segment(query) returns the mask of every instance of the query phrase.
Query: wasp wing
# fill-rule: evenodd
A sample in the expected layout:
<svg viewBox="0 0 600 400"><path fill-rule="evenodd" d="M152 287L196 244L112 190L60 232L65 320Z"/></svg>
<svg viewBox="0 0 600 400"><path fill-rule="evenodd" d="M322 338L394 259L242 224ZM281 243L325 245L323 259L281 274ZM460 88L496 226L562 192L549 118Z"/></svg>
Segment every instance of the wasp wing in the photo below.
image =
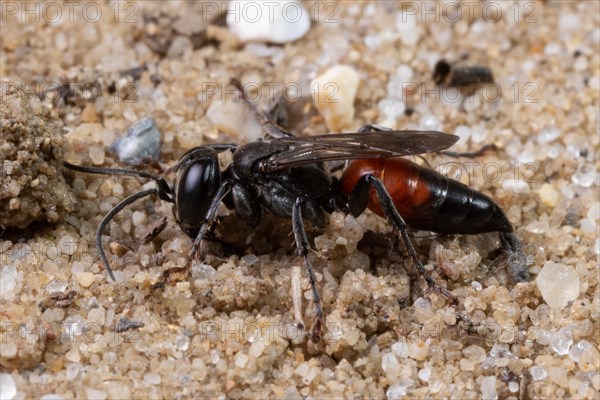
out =
<svg viewBox="0 0 600 400"><path fill-rule="evenodd" d="M285 146L286 150L277 152L261 162L264 171L271 171L313 163L341 160L394 157L399 156L414 155L446 149L459 140L458 136L435 131L375 131L363 133L344 133L305 137L281 137L271 141L275 147Z"/></svg>

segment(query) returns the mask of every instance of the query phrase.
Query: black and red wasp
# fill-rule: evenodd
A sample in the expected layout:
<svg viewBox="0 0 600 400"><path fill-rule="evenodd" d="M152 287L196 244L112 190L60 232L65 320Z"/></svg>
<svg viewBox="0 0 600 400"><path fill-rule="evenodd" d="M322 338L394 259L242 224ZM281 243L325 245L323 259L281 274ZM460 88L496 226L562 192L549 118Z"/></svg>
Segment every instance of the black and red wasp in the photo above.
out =
<svg viewBox="0 0 600 400"><path fill-rule="evenodd" d="M96 245L101 260L109 276L115 279L102 246L102 232L112 218L126 206L141 198L152 195L173 204L173 214L181 229L194 240L185 269L189 267L216 218L219 204L223 203L242 220L255 223L266 213L291 220L298 254L303 260L310 281L316 312L311 338L317 340L323 321L323 314L314 271L308 256L310 245L304 227L304 220L316 227L325 227L328 214L338 210L358 216L368 208L386 219L397 232L419 271L431 287L453 300L453 295L437 284L424 268L407 233L407 227L447 234L475 234L500 231L502 244L513 253L519 250L519 242L511 233L513 228L501 208L489 197L461 183L448 178L435 171L399 157L439 151L448 148L458 140L457 136L434 131L399 131L368 124L357 132L305 137L297 137L263 118L266 138L246 144L208 144L191 149L182 156L175 167L176 179L171 187L162 176L146 172L127 169L78 166L65 162L65 167L76 171L96 174L137 176L154 180L157 187L138 192L121 201L101 220L96 233ZM233 151L233 160L224 170L220 170L218 154L225 151ZM340 179L330 171L329 162L347 162Z"/></svg>

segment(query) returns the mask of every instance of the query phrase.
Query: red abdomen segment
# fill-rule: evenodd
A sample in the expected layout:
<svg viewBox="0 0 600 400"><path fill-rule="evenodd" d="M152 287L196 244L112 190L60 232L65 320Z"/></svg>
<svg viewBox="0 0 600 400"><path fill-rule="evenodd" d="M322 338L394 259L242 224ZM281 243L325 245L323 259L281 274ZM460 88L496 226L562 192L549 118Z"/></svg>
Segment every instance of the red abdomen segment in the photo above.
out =
<svg viewBox="0 0 600 400"><path fill-rule="evenodd" d="M512 232L512 226L499 206L494 203L489 197L459 182L448 178L431 169L424 168L410 161L400 158L353 160L346 169L342 178L342 190L348 196L360 178L365 175L370 174L381 180L392 198L395 206L407 225L417 229L449 234L473 234L498 231L505 232ZM375 190L371 187L368 208L380 216L385 217Z"/></svg>

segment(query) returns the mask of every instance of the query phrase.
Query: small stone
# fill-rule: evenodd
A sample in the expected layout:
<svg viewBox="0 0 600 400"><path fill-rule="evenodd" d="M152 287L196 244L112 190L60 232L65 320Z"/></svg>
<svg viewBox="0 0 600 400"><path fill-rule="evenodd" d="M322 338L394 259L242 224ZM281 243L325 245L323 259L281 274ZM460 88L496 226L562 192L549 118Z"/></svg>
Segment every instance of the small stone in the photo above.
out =
<svg viewBox="0 0 600 400"><path fill-rule="evenodd" d="M76 250L77 250L78 242L74 237L68 234L66 234L60 238L58 242L58 246L61 250L62 253L68 255L72 256L71 255L75 254Z"/></svg>
<svg viewBox="0 0 600 400"><path fill-rule="evenodd" d="M88 399L97 400L103 400L107 398L107 395L105 391L92 388L87 388L85 389L86 395Z"/></svg>
<svg viewBox="0 0 600 400"><path fill-rule="evenodd" d="M184 36L178 35L173 40L167 52L167 57L171 59L176 59L181 58L185 54L193 50L193 43L189 38Z"/></svg>
<svg viewBox="0 0 600 400"><path fill-rule="evenodd" d="M97 115L94 103L88 103L84 108L81 113L80 117L82 122L90 123L97 122L98 122L98 115Z"/></svg>
<svg viewBox="0 0 600 400"><path fill-rule="evenodd" d="M465 125L460 125L455 128L454 133L456 135L460 138L458 143L466 145L471 135L471 128Z"/></svg>
<svg viewBox="0 0 600 400"><path fill-rule="evenodd" d="M400 38L403 44L410 46L415 46L419 41L423 33L423 29L419 21L416 13L406 12L398 13L396 19L396 27L399 33Z"/></svg>
<svg viewBox="0 0 600 400"><path fill-rule="evenodd" d="M462 350L463 354L471 361L478 364L483 362L484 361L486 357L486 353L484 349L479 346L475 345L472 345L467 347Z"/></svg>
<svg viewBox="0 0 600 400"><path fill-rule="evenodd" d="M387 353L383 355L381 363L382 368L387 377L388 381L392 382L398 379L400 375L402 368L396 357L393 353Z"/></svg>
<svg viewBox="0 0 600 400"><path fill-rule="evenodd" d="M239 98L230 98L231 96L227 96L224 102L216 97L207 111L206 116L214 125L218 129L227 134L249 142L255 141L263 137L264 133L261 125L257 119L255 114L248 105Z"/></svg>
<svg viewBox="0 0 600 400"><path fill-rule="evenodd" d="M109 244L109 249L113 255L115 255L119 257L123 257L128 252L132 250L128 247L118 242L114 241Z"/></svg>
<svg viewBox="0 0 600 400"><path fill-rule="evenodd" d="M90 272L83 272L76 275L76 279L80 286L87 288L91 286L94 282L95 278L94 274Z"/></svg>
<svg viewBox="0 0 600 400"><path fill-rule="evenodd" d="M5 400L11 400L16 397L17 391L17 387L15 382L13 378L10 374L2 373L0 376L0 399Z"/></svg>
<svg viewBox="0 0 600 400"><path fill-rule="evenodd" d="M392 351L396 357L407 358L409 357L409 352L407 343L403 341L398 341L391 346Z"/></svg>
<svg viewBox="0 0 600 400"><path fill-rule="evenodd" d="M111 145L111 149L115 151L121 161L131 165L137 165L149 159L158 159L160 148L160 142L161 136L156 126L153 118L145 118L136 122L130 127L125 135L119 138Z"/></svg>
<svg viewBox="0 0 600 400"><path fill-rule="evenodd" d="M482 377L480 383L481 393L482 395L482 399L487 400L494 400L498 399L498 395L496 389L496 376L489 376L487 377Z"/></svg>
<svg viewBox="0 0 600 400"><path fill-rule="evenodd" d="M252 358L256 358L260 357L263 353L265 349L265 346L262 340L258 340L250 345L250 347L248 353Z"/></svg>
<svg viewBox="0 0 600 400"><path fill-rule="evenodd" d="M557 127L551 126L547 126L543 128L542 128L540 132L537 137L537 139L538 143L543 144L547 144L553 141L559 137L561 132Z"/></svg>
<svg viewBox="0 0 600 400"><path fill-rule="evenodd" d="M137 329L145 326L145 324L141 322L137 321L131 320L125 317L121 317L118 321L115 327L115 332L120 333L120 332L124 332L131 329Z"/></svg>
<svg viewBox="0 0 600 400"><path fill-rule="evenodd" d="M61 396L53 393L49 394L47 394L40 397L40 400L63 400L65 399Z"/></svg>
<svg viewBox="0 0 600 400"><path fill-rule="evenodd" d="M311 85L313 96L313 100L318 111L323 115L326 124L329 129L334 132L339 132L348 127L352 124L354 117L354 103L360 79L358 74L354 68L344 65L336 65L323 73L312 81Z"/></svg>
<svg viewBox="0 0 600 400"><path fill-rule="evenodd" d="M431 370L427 368L423 368L419 370L418 375L419 379L425 382L428 382L431 376Z"/></svg>
<svg viewBox="0 0 600 400"><path fill-rule="evenodd" d="M545 302L552 308L562 309L579 296L580 290L579 277L576 270L572 267L562 264L556 263L552 261L547 261L538 275L536 279L536 283L540 291Z"/></svg>
<svg viewBox="0 0 600 400"><path fill-rule="evenodd" d="M155 373L146 373L144 376L144 382L145 382L151 385L158 385L160 384L162 380L160 375Z"/></svg>
<svg viewBox="0 0 600 400"><path fill-rule="evenodd" d="M596 178L597 170L593 164L584 163L579 165L575 173L571 178L572 182L582 187L591 187L594 182Z"/></svg>
<svg viewBox="0 0 600 400"><path fill-rule="evenodd" d="M410 342L409 341L408 346L410 359L411 358L415 360L420 361L424 360L428 356L429 352L429 345L427 341L424 342L420 341Z"/></svg>
<svg viewBox="0 0 600 400"><path fill-rule="evenodd" d="M530 373L534 381L539 381L544 379L548 376L547 371L543 368L539 366L535 365L537 366L532 366L530 369Z"/></svg>
<svg viewBox="0 0 600 400"><path fill-rule="evenodd" d="M139 226L143 224L146 219L146 213L138 211L134 211L132 214L132 221L134 225L135 226Z"/></svg>
<svg viewBox="0 0 600 400"><path fill-rule="evenodd" d="M397 400L401 399L407 395L409 389L413 386L415 382L410 379L401 379L400 381L390 386L386 392L386 396L388 400Z"/></svg>
<svg viewBox="0 0 600 400"><path fill-rule="evenodd" d="M240 352L235 356L234 361L234 363L236 367L240 368L244 368L248 362L249 361L249 357L245 354L241 352Z"/></svg>
<svg viewBox="0 0 600 400"><path fill-rule="evenodd" d="M226 20L228 28L243 42L257 41L282 44L300 39L308 32L311 23L309 13L299 0L281 0L276 2L261 0L251 2L240 0L231 0L229 4Z"/></svg>
<svg viewBox="0 0 600 400"><path fill-rule="evenodd" d="M300 394L295 386L291 386L286 389L284 393L283 398L289 400L300 400L304 398Z"/></svg>
<svg viewBox="0 0 600 400"><path fill-rule="evenodd" d="M559 199L560 193L551 185L546 183L542 185L539 191L540 201L545 205L553 208L557 203Z"/></svg>
<svg viewBox="0 0 600 400"><path fill-rule="evenodd" d="M580 228L582 232L586 234L591 235L598 232L597 226L595 222L592 220L588 218L584 218L580 220Z"/></svg>
<svg viewBox="0 0 600 400"><path fill-rule="evenodd" d="M105 156L105 152L102 148L95 146L91 146L88 151L91 160L94 165L100 165L104 163Z"/></svg>
<svg viewBox="0 0 600 400"><path fill-rule="evenodd" d="M571 348L568 354L571 359L576 362L579 362L581 357L584 353L592 351L593 347L593 345L589 342L585 340L579 341L576 345Z"/></svg>
<svg viewBox="0 0 600 400"><path fill-rule="evenodd" d="M573 360L578 363L582 371L597 371L600 366L600 352L596 348L596 347L586 340L583 340L578 342L575 346L573 346L569 352L569 357Z"/></svg>
<svg viewBox="0 0 600 400"><path fill-rule="evenodd" d="M600 202L594 202L589 205L589 207L587 213L587 217L593 221L597 221L600 217Z"/></svg>
<svg viewBox="0 0 600 400"><path fill-rule="evenodd" d="M176 348L181 351L186 351L189 347L190 342L190 338L188 336L184 335L178 335L176 339L175 344Z"/></svg>
<svg viewBox="0 0 600 400"><path fill-rule="evenodd" d="M406 106L404 102L398 99L392 98L385 98L378 102L378 107L382 116L386 119L391 119L393 120L403 116L406 108Z"/></svg>
<svg viewBox="0 0 600 400"><path fill-rule="evenodd" d="M550 337L550 347L558 354L562 356L568 354L571 346L573 342L571 328L562 328L556 332L553 332Z"/></svg>
<svg viewBox="0 0 600 400"><path fill-rule="evenodd" d="M423 130L426 130L441 131L442 127L442 125L436 117L431 114L427 113L420 118L419 123L419 128Z"/></svg>

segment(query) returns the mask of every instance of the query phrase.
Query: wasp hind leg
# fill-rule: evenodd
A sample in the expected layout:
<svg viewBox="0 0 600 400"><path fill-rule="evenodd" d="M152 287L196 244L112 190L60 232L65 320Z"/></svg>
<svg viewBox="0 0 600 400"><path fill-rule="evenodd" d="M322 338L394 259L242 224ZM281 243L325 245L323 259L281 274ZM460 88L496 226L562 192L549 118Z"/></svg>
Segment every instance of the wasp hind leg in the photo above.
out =
<svg viewBox="0 0 600 400"><path fill-rule="evenodd" d="M358 182L350 195L349 202L349 208L353 215L359 215L366 209L368 201L370 186L374 187L384 213L388 221L400 234L400 236L408 252L414 261L418 271L424 278L432 289L442 294L445 298L454 303L456 302L456 298L451 292L437 284L431 276L425 269L418 257L413 245L406 231L406 224L396 208L389 194L381 180L372 175L364 175Z"/></svg>

